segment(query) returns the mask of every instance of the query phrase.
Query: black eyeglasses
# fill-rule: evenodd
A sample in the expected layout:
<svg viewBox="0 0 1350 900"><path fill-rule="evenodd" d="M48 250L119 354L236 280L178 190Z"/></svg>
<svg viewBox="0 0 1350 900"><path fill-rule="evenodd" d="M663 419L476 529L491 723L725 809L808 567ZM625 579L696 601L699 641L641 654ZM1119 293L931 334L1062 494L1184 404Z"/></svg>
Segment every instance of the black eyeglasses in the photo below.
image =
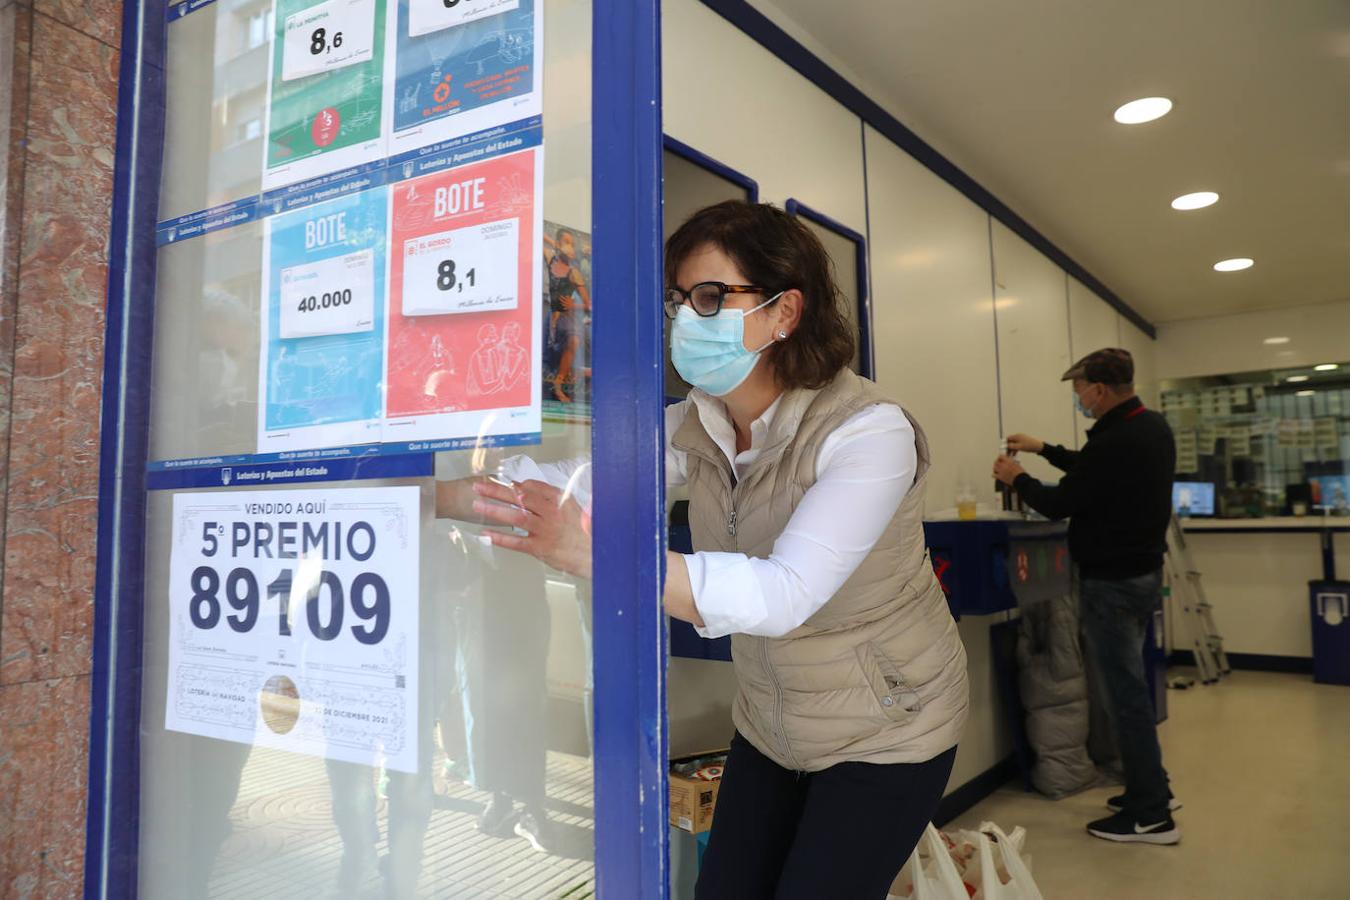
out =
<svg viewBox="0 0 1350 900"><path fill-rule="evenodd" d="M727 294L767 293L766 289L757 286L745 285L729 285L721 282L709 281L694 285L687 292L677 287L668 288L663 302L665 314L669 319L675 319L681 306L687 302L700 317L711 317L717 315L721 310Z"/></svg>

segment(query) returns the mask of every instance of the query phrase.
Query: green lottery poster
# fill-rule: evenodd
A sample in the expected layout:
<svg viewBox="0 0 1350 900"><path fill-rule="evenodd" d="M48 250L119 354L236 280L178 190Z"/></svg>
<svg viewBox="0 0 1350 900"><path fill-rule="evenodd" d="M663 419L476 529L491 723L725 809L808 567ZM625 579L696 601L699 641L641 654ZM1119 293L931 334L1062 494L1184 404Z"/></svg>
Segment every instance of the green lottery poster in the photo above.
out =
<svg viewBox="0 0 1350 900"><path fill-rule="evenodd" d="M263 182L264 190L309 180L382 158L388 113L383 100L387 14L387 0L278 0L270 73L266 154Z"/></svg>

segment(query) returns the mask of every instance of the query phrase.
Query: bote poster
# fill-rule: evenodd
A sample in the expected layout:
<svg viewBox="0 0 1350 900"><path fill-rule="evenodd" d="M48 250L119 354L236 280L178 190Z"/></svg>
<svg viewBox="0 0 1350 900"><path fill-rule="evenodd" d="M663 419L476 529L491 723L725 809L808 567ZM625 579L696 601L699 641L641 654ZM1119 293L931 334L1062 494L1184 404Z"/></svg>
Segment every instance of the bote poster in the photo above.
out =
<svg viewBox="0 0 1350 900"><path fill-rule="evenodd" d="M264 220L264 238L258 451L263 453L368 443L381 440L383 401L381 389L385 336L386 240L388 189L382 187Z"/></svg>
<svg viewBox="0 0 1350 900"><path fill-rule="evenodd" d="M165 728L169 730L368 765L380 762L397 771L418 772L419 487L184 493L174 495L169 597L170 637Z"/></svg>
<svg viewBox="0 0 1350 900"><path fill-rule="evenodd" d="M535 0L399 0L393 68L393 131L389 148L390 156L540 114L540 86L542 70L542 12Z"/></svg>
<svg viewBox="0 0 1350 900"><path fill-rule="evenodd" d="M537 205L542 191L542 148L533 148L395 184L391 189L390 270L385 441L399 441L533 433L540 431L540 312L538 304L542 250L542 222Z"/></svg>
<svg viewBox="0 0 1350 900"><path fill-rule="evenodd" d="M278 0L270 69L266 152L263 180L263 190L294 183L380 159L384 154L388 115L384 102L384 83L387 13L386 0Z"/></svg>

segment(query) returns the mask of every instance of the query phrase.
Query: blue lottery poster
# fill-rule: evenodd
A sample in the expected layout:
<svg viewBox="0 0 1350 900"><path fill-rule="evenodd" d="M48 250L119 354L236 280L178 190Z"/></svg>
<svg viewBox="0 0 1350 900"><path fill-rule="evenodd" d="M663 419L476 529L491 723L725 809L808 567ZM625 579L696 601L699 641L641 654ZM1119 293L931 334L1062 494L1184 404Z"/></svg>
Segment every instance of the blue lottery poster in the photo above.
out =
<svg viewBox="0 0 1350 900"><path fill-rule="evenodd" d="M440 0L398 0L395 46L386 77L394 83L392 102L394 121L388 153L393 156L537 115L541 113L542 47L542 14L536 0L480 0L450 4Z"/></svg>
<svg viewBox="0 0 1350 900"><path fill-rule="evenodd" d="M258 452L279 452L379 441L383 406L381 385L385 336L386 247L388 190L382 187L266 219L264 233L262 342L260 381Z"/></svg>

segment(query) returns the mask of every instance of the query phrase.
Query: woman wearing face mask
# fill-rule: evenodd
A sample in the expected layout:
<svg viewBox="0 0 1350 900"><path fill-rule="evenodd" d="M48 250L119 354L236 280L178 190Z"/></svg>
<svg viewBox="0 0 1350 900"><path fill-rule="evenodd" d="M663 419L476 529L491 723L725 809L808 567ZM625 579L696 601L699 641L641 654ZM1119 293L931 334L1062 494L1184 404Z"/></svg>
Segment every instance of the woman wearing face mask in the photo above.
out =
<svg viewBox="0 0 1350 900"><path fill-rule="evenodd" d="M736 728L696 892L698 900L838 897L882 899L936 809L951 770L969 701L964 649L925 550L921 514L930 449L919 425L872 383L848 370L854 346L825 250L806 226L772 206L730 201L699 211L670 238L666 251L666 314L673 319L671 351L675 368L694 388L687 400L667 409L667 484L687 484L694 554L670 553L663 601L669 615L690 622L706 637L732 636L738 691L732 714ZM559 488L576 467L529 467L536 480L508 487L477 482L477 516L527 530L530 535L494 534L493 542L589 576L589 544L571 538L584 511Z"/></svg>

